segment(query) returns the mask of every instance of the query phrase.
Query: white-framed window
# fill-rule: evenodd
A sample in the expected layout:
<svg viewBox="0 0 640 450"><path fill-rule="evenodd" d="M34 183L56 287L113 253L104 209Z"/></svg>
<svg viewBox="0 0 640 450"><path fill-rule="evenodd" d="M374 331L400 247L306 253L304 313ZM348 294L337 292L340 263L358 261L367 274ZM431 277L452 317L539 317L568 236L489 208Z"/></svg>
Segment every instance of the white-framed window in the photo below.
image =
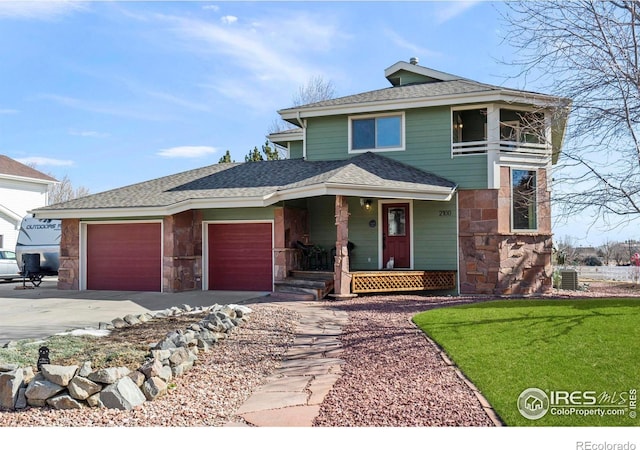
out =
<svg viewBox="0 0 640 450"><path fill-rule="evenodd" d="M373 151L400 151L405 149L405 138L404 113L396 113L394 114L355 116L349 118L349 153L355 153Z"/></svg>
<svg viewBox="0 0 640 450"><path fill-rule="evenodd" d="M512 230L519 230L534 231L538 229L537 222L537 170L519 169L511 168L511 202Z"/></svg>
<svg viewBox="0 0 640 450"><path fill-rule="evenodd" d="M470 108L452 110L452 143L457 144L479 142L486 144L487 138L487 107L470 109Z"/></svg>

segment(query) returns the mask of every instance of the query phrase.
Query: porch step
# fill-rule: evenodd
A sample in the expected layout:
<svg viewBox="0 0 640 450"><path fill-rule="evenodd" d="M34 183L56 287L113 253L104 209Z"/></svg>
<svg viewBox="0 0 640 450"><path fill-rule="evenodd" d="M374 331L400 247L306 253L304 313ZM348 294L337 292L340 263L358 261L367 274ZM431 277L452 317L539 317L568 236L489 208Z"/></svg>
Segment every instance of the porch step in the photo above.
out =
<svg viewBox="0 0 640 450"><path fill-rule="evenodd" d="M306 294L286 292L278 291L273 291L269 296L273 298L279 300L303 301L311 301L315 300L315 296L312 294Z"/></svg>
<svg viewBox="0 0 640 450"><path fill-rule="evenodd" d="M295 277L289 277L284 280L274 282L274 293L283 292L281 293L304 295L312 295L314 300L318 300L322 299L333 290L334 284L333 278L329 279L325 276L324 279L313 278L309 279L301 278L299 275Z"/></svg>
<svg viewBox="0 0 640 450"><path fill-rule="evenodd" d="M324 271L309 271L297 270L293 270L289 272L290 278L298 278L310 280L333 280L334 276L334 272Z"/></svg>

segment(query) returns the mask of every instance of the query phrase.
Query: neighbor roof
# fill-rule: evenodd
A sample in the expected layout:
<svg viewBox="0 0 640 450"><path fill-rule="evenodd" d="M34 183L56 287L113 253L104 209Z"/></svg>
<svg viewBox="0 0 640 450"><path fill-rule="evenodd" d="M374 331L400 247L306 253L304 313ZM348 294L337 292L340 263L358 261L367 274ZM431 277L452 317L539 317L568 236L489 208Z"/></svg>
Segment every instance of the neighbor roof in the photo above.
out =
<svg viewBox="0 0 640 450"><path fill-rule="evenodd" d="M191 209L252 207L268 206L284 200L329 195L337 195L448 201L456 190L456 184L444 178L374 153L365 153L349 159L328 161L309 161L298 159L217 164L117 189L80 198L30 211L38 217L56 219L75 218L129 217L156 215L164 216Z"/></svg>
<svg viewBox="0 0 640 450"><path fill-rule="evenodd" d="M49 184L57 182L56 179L37 170L8 157L4 155L0 155L0 177L13 178L30 179L30 181L36 180L40 182L45 182Z"/></svg>

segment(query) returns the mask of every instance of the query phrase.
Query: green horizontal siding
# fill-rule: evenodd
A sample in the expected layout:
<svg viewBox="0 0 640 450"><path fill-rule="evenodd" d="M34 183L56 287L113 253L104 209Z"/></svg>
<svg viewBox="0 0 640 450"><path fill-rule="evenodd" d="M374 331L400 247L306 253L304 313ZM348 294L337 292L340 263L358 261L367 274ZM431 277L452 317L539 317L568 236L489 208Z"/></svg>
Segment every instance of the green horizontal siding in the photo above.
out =
<svg viewBox="0 0 640 450"><path fill-rule="evenodd" d="M337 160L349 157L348 152L348 116L343 115L339 116L324 117L308 119L307 126L307 160Z"/></svg>
<svg viewBox="0 0 640 450"><path fill-rule="evenodd" d="M449 202L437 202L417 201L413 203L414 245L414 268L418 270L457 270L457 223L456 202L453 200Z"/></svg>
<svg viewBox="0 0 640 450"><path fill-rule="evenodd" d="M350 270L378 270L378 237L379 233L378 212L378 207L377 200L373 198L372 207L369 211L363 209L360 204L360 198L356 197L349 197L348 202L350 215L349 220L349 241L353 242L356 246L352 252L350 263ZM370 227L369 222L374 219L376 223L375 227Z"/></svg>
<svg viewBox="0 0 640 450"><path fill-rule="evenodd" d="M414 268L418 270L457 270L457 224L456 201L447 202L417 201L413 202L413 215ZM351 270L378 270L380 227L378 204L377 199L373 199L373 207L369 212L361 208L359 197L349 197L348 201L349 209L349 240L355 244L350 263ZM310 242L330 252L335 245L336 239L335 212L335 197L326 196L308 199ZM376 221L374 227L369 227L372 220Z"/></svg>
<svg viewBox="0 0 640 450"><path fill-rule="evenodd" d="M246 220L274 220L274 207L265 207L263 208L235 208L209 209L203 210L203 221L223 221Z"/></svg>
<svg viewBox="0 0 640 450"><path fill-rule="evenodd" d="M289 148L289 159L298 159L303 157L303 142L301 141L294 141L289 143L290 147Z"/></svg>
<svg viewBox="0 0 640 450"><path fill-rule="evenodd" d="M380 154L444 177L456 183L463 189L485 189L487 185L487 155L472 155L451 159L451 112L449 106L408 110L405 114L405 151L377 152ZM307 131L307 160L335 160L355 156L348 154L348 116L342 115L309 119Z"/></svg>

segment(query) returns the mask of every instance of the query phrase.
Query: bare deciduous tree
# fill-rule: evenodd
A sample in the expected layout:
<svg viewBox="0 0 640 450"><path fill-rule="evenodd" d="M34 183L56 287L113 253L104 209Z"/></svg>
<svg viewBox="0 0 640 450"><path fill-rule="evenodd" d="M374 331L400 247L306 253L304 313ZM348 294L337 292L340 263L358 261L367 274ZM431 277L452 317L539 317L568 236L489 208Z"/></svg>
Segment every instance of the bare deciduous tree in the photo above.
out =
<svg viewBox="0 0 640 450"><path fill-rule="evenodd" d="M48 193L49 197L49 204L54 204L63 202L84 196L90 193L88 188L82 186L78 187L74 187L71 181L66 174L59 183L51 186Z"/></svg>
<svg viewBox="0 0 640 450"><path fill-rule="evenodd" d="M327 80L320 76L312 76L305 85L299 86L298 90L292 98L292 102L295 107L331 99L335 97L336 93L335 87L333 81ZM268 134L285 131L294 128L291 124L278 118L273 121L268 130Z"/></svg>
<svg viewBox="0 0 640 450"><path fill-rule="evenodd" d="M306 85L300 86L297 93L293 98L293 106L300 106L305 104L309 104L331 99L335 97L335 86L331 80L326 80L320 76L315 76L310 78Z"/></svg>
<svg viewBox="0 0 640 450"><path fill-rule="evenodd" d="M512 61L505 62L520 69L519 77L536 78L541 88L560 96L572 99L572 109L560 163L554 173L554 199L561 208L560 212L564 218L590 210L594 223L600 220L612 228L621 223L640 218L640 1L572 1L552 0L541 2L520 1L505 3L507 11L503 16L508 27L507 41L517 50Z"/></svg>

